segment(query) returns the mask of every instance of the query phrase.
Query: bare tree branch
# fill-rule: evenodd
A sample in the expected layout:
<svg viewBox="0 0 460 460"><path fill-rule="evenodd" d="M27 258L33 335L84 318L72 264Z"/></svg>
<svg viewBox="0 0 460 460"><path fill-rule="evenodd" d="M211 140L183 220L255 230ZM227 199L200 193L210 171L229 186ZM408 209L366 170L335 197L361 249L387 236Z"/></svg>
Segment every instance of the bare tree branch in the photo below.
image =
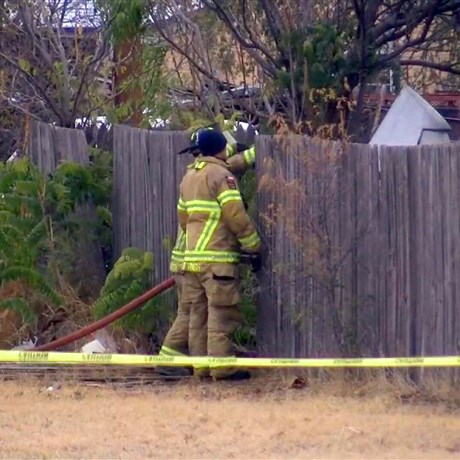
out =
<svg viewBox="0 0 460 460"><path fill-rule="evenodd" d="M103 37L93 57L88 62L83 70L78 88L74 100L72 112L71 117L75 119L78 110L80 106L81 100L84 94L84 88L88 85L88 81L92 80L97 73L98 73L98 69L102 66L104 56L106 56L108 51L108 45L106 37Z"/></svg>
<svg viewBox="0 0 460 460"><path fill-rule="evenodd" d="M281 15L280 15L277 7L272 0L259 0L261 6L266 15L268 27L278 49L280 49L280 44L282 33L283 28Z"/></svg>
<svg viewBox="0 0 460 460"><path fill-rule="evenodd" d="M2 52L0 52L0 57L4 59L8 63L17 70L24 75L30 85L37 89L40 95L44 100L48 104L60 121L61 123L65 123L65 120L62 115L60 110L53 100L48 95L44 88L39 84L38 80L33 77L32 75L22 68L12 59Z"/></svg>
<svg viewBox="0 0 460 460"><path fill-rule="evenodd" d="M406 50L414 47L422 43L426 40L430 30L430 28L434 19L434 16L430 16L432 17L427 18L422 31L417 38L407 40L400 45L391 52L385 55L384 57L380 58L380 64L392 61L399 56Z"/></svg>
<svg viewBox="0 0 460 460"><path fill-rule="evenodd" d="M64 126L72 126L77 116L88 109L82 106L90 104L91 92L95 86L99 86L98 78L101 68L110 64L106 60L109 54L107 36L102 29L96 28L88 33L83 27L79 27L80 13L79 9L85 6L84 0L35 0L33 9L25 0L18 0L13 4L12 11L0 8L3 20L3 26L0 31L2 42L1 59L10 70L6 72L9 76L14 68L22 77L11 80L15 83L10 89L13 94L20 94L23 101L32 96L43 101L44 105L59 123ZM64 26L64 22L75 21L74 34L69 34L69 28Z"/></svg>
<svg viewBox="0 0 460 460"><path fill-rule="evenodd" d="M248 41L242 34L239 25L239 21L233 17L221 6L217 0L202 0L204 4L214 11L229 29L235 37L244 47L255 61L262 67L267 74L273 77L277 72L275 63L277 62L273 57L271 52L262 44L260 40L256 41L251 35ZM255 51L260 51L265 56L268 61L266 61Z"/></svg>
<svg viewBox="0 0 460 460"><path fill-rule="evenodd" d="M450 64L445 64L432 62L423 60L411 59L403 59L399 61L400 65L405 66L416 66L423 67L450 73L456 75L460 75L460 63Z"/></svg>
<svg viewBox="0 0 460 460"><path fill-rule="evenodd" d="M231 85L226 85L222 82L205 68L198 63L185 49L177 44L177 42L169 38L169 37L164 31L160 25L157 29L163 39L176 51L185 57L189 63L201 73L210 79L218 83L223 85L223 87L227 86L229 90Z"/></svg>

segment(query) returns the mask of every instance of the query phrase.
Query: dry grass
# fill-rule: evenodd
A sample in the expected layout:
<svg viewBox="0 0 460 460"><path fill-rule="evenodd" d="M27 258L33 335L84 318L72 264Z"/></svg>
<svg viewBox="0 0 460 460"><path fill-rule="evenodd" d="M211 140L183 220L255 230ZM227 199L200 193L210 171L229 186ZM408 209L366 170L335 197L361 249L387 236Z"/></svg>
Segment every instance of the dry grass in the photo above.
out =
<svg viewBox="0 0 460 460"><path fill-rule="evenodd" d="M175 384L160 384L132 389L90 388L70 383L57 390L49 392L44 381L0 382L0 457L5 458L211 458L259 459L278 458L440 459L460 458L460 419L458 409L441 404L413 402L402 403L418 394L412 387L398 388L378 381L356 389L342 383L314 384L302 389L288 389L287 378L272 381L260 378L249 384L205 384L194 382Z"/></svg>

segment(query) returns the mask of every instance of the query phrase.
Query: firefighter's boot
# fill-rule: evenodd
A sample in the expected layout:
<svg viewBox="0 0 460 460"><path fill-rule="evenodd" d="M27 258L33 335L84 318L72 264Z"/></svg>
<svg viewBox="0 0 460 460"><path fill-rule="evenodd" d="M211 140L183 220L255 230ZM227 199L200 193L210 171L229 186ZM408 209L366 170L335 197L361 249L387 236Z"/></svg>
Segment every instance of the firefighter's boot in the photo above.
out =
<svg viewBox="0 0 460 460"><path fill-rule="evenodd" d="M247 380L251 378L251 375L249 371L245 370L237 370L237 371L229 375L219 375L213 376L213 380L218 381L236 381Z"/></svg>
<svg viewBox="0 0 460 460"><path fill-rule="evenodd" d="M185 367L176 367L160 366L155 369L155 374L167 380L178 380L192 376L192 369Z"/></svg>

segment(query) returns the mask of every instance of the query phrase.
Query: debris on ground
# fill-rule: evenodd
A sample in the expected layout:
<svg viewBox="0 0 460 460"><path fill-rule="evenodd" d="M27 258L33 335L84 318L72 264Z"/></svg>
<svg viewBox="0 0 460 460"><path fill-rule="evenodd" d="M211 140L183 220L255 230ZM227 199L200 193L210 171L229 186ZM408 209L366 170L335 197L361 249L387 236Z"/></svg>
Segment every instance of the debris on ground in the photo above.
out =
<svg viewBox="0 0 460 460"><path fill-rule="evenodd" d="M109 332L103 329L98 331L90 337L94 339L86 344L81 348L81 352L90 354L97 353L117 353L118 349L117 345L114 339Z"/></svg>
<svg viewBox="0 0 460 460"><path fill-rule="evenodd" d="M88 343L81 348L81 352L84 353L90 354L99 353L106 353L106 349L99 340L96 339Z"/></svg>
<svg viewBox="0 0 460 460"><path fill-rule="evenodd" d="M35 336L34 338L27 341L23 341L20 345L17 346L12 348L12 350L28 350L32 349L36 346L37 342L37 338Z"/></svg>

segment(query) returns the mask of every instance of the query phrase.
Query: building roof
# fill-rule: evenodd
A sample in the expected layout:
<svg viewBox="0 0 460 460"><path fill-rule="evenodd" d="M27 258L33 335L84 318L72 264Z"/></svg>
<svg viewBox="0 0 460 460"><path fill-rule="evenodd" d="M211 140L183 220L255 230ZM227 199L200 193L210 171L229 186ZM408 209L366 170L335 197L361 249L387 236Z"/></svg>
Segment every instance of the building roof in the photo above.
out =
<svg viewBox="0 0 460 460"><path fill-rule="evenodd" d="M409 86L404 86L370 141L370 144L379 145L418 145L422 143L445 143L450 141L448 134L451 128L445 119L421 96Z"/></svg>

